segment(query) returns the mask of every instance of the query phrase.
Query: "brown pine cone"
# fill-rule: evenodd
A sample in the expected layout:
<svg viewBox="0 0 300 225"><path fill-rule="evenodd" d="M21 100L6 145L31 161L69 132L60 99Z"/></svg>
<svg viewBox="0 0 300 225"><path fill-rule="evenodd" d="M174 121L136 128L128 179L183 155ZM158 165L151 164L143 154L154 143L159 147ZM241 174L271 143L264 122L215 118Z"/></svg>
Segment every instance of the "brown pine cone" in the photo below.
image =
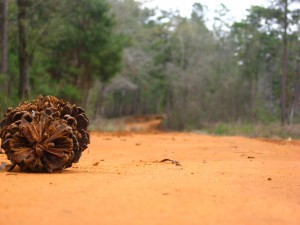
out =
<svg viewBox="0 0 300 225"><path fill-rule="evenodd" d="M4 149L5 153L14 166L18 165L23 171L42 172L47 172L60 171L79 161L80 156L90 142L89 135L87 131L87 127L89 122L82 108L51 96L41 97L31 102L24 102L15 108L9 108L0 124L0 136L2 140L1 148Z"/></svg>

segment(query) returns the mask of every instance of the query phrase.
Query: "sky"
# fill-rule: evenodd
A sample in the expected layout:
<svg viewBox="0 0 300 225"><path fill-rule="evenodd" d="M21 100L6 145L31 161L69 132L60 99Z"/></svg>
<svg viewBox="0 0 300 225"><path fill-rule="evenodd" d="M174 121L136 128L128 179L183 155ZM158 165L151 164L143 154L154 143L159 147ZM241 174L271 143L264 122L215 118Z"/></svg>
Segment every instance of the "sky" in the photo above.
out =
<svg viewBox="0 0 300 225"><path fill-rule="evenodd" d="M257 5L264 6L267 0L197 0L146 0L147 7L153 7L157 6L162 9L167 10L171 9L174 10L179 10L181 15L187 17L191 15L192 6L195 2L199 2L203 5L206 5L208 8L207 14L212 20L214 11L218 5L222 3L230 10L228 16L236 21L245 18L247 13L246 9L250 8L251 5ZM144 0L139 0L142 2Z"/></svg>

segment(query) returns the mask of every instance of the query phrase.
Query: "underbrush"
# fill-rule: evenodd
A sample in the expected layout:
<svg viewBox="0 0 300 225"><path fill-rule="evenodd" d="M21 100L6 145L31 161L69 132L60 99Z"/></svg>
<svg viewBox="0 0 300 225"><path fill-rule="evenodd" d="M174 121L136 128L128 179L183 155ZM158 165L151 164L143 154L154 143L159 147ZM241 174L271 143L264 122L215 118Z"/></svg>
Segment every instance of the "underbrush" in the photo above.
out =
<svg viewBox="0 0 300 225"><path fill-rule="evenodd" d="M92 121L91 122L89 126L89 130L94 131L113 132L117 132L124 131L125 129L125 120L122 118L113 119L97 118L96 120Z"/></svg>
<svg viewBox="0 0 300 225"><path fill-rule="evenodd" d="M208 124L204 125L201 129L195 130L191 129L187 131L224 136L231 136L238 135L252 137L259 137L277 139L285 139L289 138L296 139L300 139L300 124L288 125L283 127L278 123L270 123L266 124L260 123L218 123L214 124ZM121 117L123 118L108 119L102 118L92 121L88 129L92 131L117 132L128 131L128 121L131 125L136 123L138 125L141 121L136 119L136 117ZM164 131L163 126L160 126L160 129ZM134 130L130 129L130 131L140 131L138 130ZM169 129L165 131L173 131Z"/></svg>
<svg viewBox="0 0 300 225"><path fill-rule="evenodd" d="M284 138L284 139L288 138L299 139L300 137L300 124L288 125L283 127L278 123L263 124L259 123L255 124L249 123L236 123L232 124L222 123L207 126L203 129L206 133L218 135L239 135L253 137L277 138Z"/></svg>

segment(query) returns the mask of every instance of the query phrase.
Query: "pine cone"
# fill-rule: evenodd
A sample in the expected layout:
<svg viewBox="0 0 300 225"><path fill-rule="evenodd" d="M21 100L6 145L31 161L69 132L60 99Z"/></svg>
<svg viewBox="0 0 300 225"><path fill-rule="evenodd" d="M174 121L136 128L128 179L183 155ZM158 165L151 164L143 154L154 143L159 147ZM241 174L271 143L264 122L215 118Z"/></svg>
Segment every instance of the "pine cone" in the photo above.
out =
<svg viewBox="0 0 300 225"><path fill-rule="evenodd" d="M5 149L5 153L14 166L18 165L23 171L42 172L48 172L59 171L72 166L72 163L78 162L82 153L90 142L89 135L87 131L88 121L83 109L57 98L51 96L41 97L31 102L24 102L15 108L9 108L0 124L0 136L2 140L1 148Z"/></svg>

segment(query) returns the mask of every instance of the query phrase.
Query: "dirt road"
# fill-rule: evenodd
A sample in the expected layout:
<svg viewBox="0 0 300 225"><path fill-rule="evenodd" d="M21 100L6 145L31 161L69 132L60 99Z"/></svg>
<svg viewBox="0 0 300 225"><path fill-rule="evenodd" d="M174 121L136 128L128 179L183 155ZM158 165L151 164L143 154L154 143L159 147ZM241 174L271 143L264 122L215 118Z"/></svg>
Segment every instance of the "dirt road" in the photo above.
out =
<svg viewBox="0 0 300 225"><path fill-rule="evenodd" d="M107 225L127 224L132 225L161 225L170 224L174 225L207 224L227 225L238 224L268 225L275 224L300 224L300 145L296 142L274 142L238 137L217 137L194 134L180 133L149 133L145 134L131 133L118 134L92 133L90 146L84 153L79 163L61 173L49 174L32 174L18 172L16 168L13 172L0 172L0 225L30 225L34 224L45 225L80 225L96 224ZM182 166L177 166L169 162L158 162L165 158L177 160ZM0 162L7 162L3 153L0 157Z"/></svg>

